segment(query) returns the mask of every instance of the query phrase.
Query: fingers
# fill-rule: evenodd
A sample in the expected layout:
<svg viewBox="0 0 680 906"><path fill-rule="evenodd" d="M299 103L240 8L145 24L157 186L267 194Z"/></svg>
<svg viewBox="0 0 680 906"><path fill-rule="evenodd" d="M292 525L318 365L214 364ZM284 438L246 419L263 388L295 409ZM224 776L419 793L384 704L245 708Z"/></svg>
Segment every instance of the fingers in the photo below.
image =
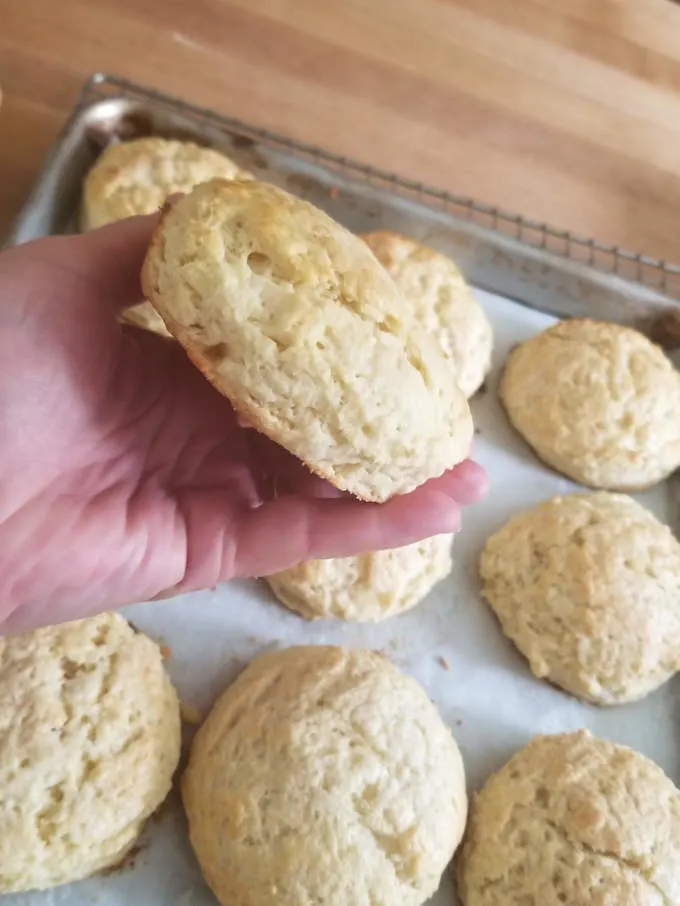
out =
<svg viewBox="0 0 680 906"><path fill-rule="evenodd" d="M409 495L396 497L384 504L367 504L345 496L339 497L289 495L270 500L255 508L235 508L229 491L193 490L181 494L181 507L186 527L186 573L174 593L213 586L233 578L266 576L308 559L352 556L369 551L400 547L434 535L458 531L461 523L461 504L478 499L484 493L486 482L485 473L478 465L466 462L438 479L428 482Z"/></svg>
<svg viewBox="0 0 680 906"><path fill-rule="evenodd" d="M248 445L250 462L255 464L265 478L265 498L278 497L294 493L310 497L333 498L347 496L327 481L315 475L298 459L280 446L255 430L248 430L245 434ZM472 460L465 460L443 476L426 483L423 487L431 487L443 481L448 493L463 505L469 505L482 498L488 490L488 476L484 469Z"/></svg>
<svg viewBox="0 0 680 906"><path fill-rule="evenodd" d="M133 217L84 234L49 238L26 244L15 251L18 255L25 256L33 261L38 257L45 265L70 275L80 290L85 285L97 300L110 304L116 311L141 301L143 297L140 284L140 272L158 216L151 215L142 217Z"/></svg>
<svg viewBox="0 0 680 906"><path fill-rule="evenodd" d="M471 505L486 496L489 488L489 479L486 470L474 461L467 459L439 478L426 483L423 487L436 487L446 493L463 506Z"/></svg>
<svg viewBox="0 0 680 906"><path fill-rule="evenodd" d="M403 546L434 534L457 531L460 525L460 512L457 504L441 495L430 493L426 499L415 500L403 497L381 506L360 503L349 499L315 499L283 498L266 504L250 513L240 524L232 559L224 562L224 574L220 579L268 575L307 559L350 556L369 551Z"/></svg>
<svg viewBox="0 0 680 906"><path fill-rule="evenodd" d="M322 499L339 499L350 496L344 492L335 487L327 481L309 472L305 472L293 483L292 492L301 496Z"/></svg>
<svg viewBox="0 0 680 906"><path fill-rule="evenodd" d="M244 437L248 447L248 460L260 481L263 499L267 500L292 494L297 494L305 497L336 498L343 496L343 492L334 487L328 482L312 473L305 464L283 448L255 430L245 428Z"/></svg>
<svg viewBox="0 0 680 906"><path fill-rule="evenodd" d="M486 471L474 461L466 460L439 478L427 482L418 492L422 495L423 489L434 490L446 493L460 505L465 506L475 503L486 495L489 483ZM294 493L307 497L331 499L352 496L339 490L327 481L313 474L301 464L301 468L296 472L291 472L287 477L287 492ZM278 496L283 496L284 491L282 485L278 485Z"/></svg>
<svg viewBox="0 0 680 906"><path fill-rule="evenodd" d="M144 217L134 217L102 228L79 237L79 247L75 263L85 278L96 282L117 309L123 308L143 299L140 281L141 268L148 249L152 234L158 219L158 214Z"/></svg>
<svg viewBox="0 0 680 906"><path fill-rule="evenodd" d="M266 575L291 566L305 559L350 556L368 551L402 546L436 534L459 531L461 518L460 506L478 500L485 492L487 482L484 470L472 462L466 462L440 478L429 482L410 494L395 498L382 505L366 504L345 497L338 499L286 497L271 501L245 515L240 521L235 545L223 565L224 572L221 578Z"/></svg>

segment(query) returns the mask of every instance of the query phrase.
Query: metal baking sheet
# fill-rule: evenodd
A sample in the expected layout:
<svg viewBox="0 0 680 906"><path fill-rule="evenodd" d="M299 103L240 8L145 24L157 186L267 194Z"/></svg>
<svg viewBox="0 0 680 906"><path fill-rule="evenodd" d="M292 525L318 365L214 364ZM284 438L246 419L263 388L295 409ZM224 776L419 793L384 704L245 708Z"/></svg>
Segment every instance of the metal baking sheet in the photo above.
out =
<svg viewBox="0 0 680 906"><path fill-rule="evenodd" d="M575 492L579 487L540 464L509 426L497 399L498 374L510 348L553 323L555 317L581 314L640 325L652 330L663 324L671 345L680 305L663 292L596 271L588 265L537 249L474 223L456 219L426 196L414 200L398 190L350 175L354 166L328 167L253 131L204 113L115 84L117 97L85 98L61 136L32 197L11 236L13 243L76 227L81 179L105 141L142 132L189 135L225 150L260 176L308 197L356 232L384 227L399 230L427 242L458 259L477 288L477 296L490 317L495 333L494 365L484 389L471 403L476 426L475 455L491 474L492 491L488 499L466 512L463 529L454 545L454 572L415 610L376 626L304 621L277 604L264 582L240 581L161 603L136 605L124 611L134 623L171 649L168 667L184 701L204 714L220 691L252 657L263 650L303 643L328 643L379 649L424 685L458 740L464 757L470 790L478 789L486 777L535 734L587 727L596 734L631 746L648 755L680 784L680 681L678 677L640 703L606 710L583 704L532 677L524 660L505 639L479 593L475 566L485 539L513 514L553 495ZM213 906L215 900L204 885L189 846L179 799L175 792L146 830L135 858L116 871L52 891L5 898L7 906L162 904ZM664 520L678 528L680 504L674 479L636 497ZM431 906L454 903L452 878L448 872Z"/></svg>

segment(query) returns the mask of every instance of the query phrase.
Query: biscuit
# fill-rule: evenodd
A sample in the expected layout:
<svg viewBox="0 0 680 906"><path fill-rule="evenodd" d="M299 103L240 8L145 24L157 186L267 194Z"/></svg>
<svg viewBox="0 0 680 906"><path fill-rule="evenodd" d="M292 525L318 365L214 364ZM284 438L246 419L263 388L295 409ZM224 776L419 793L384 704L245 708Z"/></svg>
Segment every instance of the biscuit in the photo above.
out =
<svg viewBox="0 0 680 906"><path fill-rule="evenodd" d="M134 140L109 145L96 161L84 180L81 219L83 230L91 229L132 216L150 214L159 210L170 194L189 192L195 185L213 178L246 178L250 175L228 157L217 151L188 142L154 137ZM142 303L122 312L123 320L165 336L170 336L161 318L148 303Z"/></svg>
<svg viewBox="0 0 680 906"><path fill-rule="evenodd" d="M504 632L528 660L533 673L594 704L613 705L640 699L669 679L680 667L680 544L669 529L633 499L604 491L551 499L514 517L487 541L480 562L482 593L496 613Z"/></svg>
<svg viewBox="0 0 680 906"><path fill-rule="evenodd" d="M0 893L41 889L72 882L119 863L137 840L145 822L167 796L180 751L180 723L178 698L165 672L159 647L143 634L137 634L123 618L111 613L0 640Z"/></svg>
<svg viewBox="0 0 680 906"><path fill-rule="evenodd" d="M440 580L448 576L452 569L451 550L453 536L449 534L435 536L407 546L345 558L306 561L292 568L268 577L268 582L277 598L287 607L308 619L331 618L361 622L377 622L402 613L418 604Z"/></svg>
<svg viewBox="0 0 680 906"><path fill-rule="evenodd" d="M437 340L442 350L451 363L460 388L468 399L478 390L490 368L493 343L492 328L483 310L475 298L455 263L448 257L394 232L381 231L366 234L362 237L392 277L410 305L415 321Z"/></svg>
<svg viewBox="0 0 680 906"><path fill-rule="evenodd" d="M467 807L463 763L453 737L422 688L376 653L331 647L301 647L260 655L222 696L196 736L182 787L191 840L205 878L223 906L303 906L317 902L326 906L419 906L434 892L463 832Z"/></svg>
<svg viewBox="0 0 680 906"><path fill-rule="evenodd" d="M378 502L409 491L466 458L472 439L472 422L466 400L450 377L450 368L434 340L413 326L408 304L365 244L311 204L270 185L253 181L216 181L202 185L169 206L153 237L142 273L143 290L170 330L211 383L226 396L246 421L307 464L311 470L359 498Z"/></svg>
<svg viewBox="0 0 680 906"><path fill-rule="evenodd" d="M561 322L516 347L509 357L500 383L500 396L512 424L544 462L578 482L596 488L623 491L641 490L662 481L680 465L680 375L661 350L637 331L620 325L584 320Z"/></svg>
<svg viewBox="0 0 680 906"><path fill-rule="evenodd" d="M104 150L84 179L81 217L84 229L93 229L131 216L152 214L160 209L170 194L190 192L196 185L214 178L243 179L249 175L227 156L215 150L197 145L191 142L152 137L111 144Z"/></svg>
<svg viewBox="0 0 680 906"><path fill-rule="evenodd" d="M465 841L458 860L458 885L462 906L587 906L677 906L680 902L680 792L658 766L633 750L580 732L535 738L490 779L474 800Z"/></svg>

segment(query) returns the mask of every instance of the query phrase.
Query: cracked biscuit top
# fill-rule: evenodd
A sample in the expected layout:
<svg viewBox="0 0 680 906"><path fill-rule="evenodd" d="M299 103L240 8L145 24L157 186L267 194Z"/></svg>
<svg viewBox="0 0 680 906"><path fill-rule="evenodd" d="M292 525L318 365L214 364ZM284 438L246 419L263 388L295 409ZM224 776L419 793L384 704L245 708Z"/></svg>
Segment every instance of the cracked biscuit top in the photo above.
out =
<svg viewBox="0 0 680 906"><path fill-rule="evenodd" d="M593 492L553 498L516 515L488 539L479 562L483 594L496 614L504 632L528 660L535 675L548 680L584 700L605 706L642 699L680 670L680 544L668 526L661 524L651 512L628 496L603 492Z"/></svg>
<svg viewBox="0 0 680 906"><path fill-rule="evenodd" d="M164 670L160 648L146 636L135 632L123 618L111 613L0 640L0 893L46 888L72 882L119 863L136 841L144 823L167 796L180 751L180 723L178 698Z"/></svg>
<svg viewBox="0 0 680 906"><path fill-rule="evenodd" d="M220 698L196 737L182 787L191 840L206 880L223 906L301 906L318 902L328 906L419 906L437 889L442 874L462 836L467 808L462 760L452 736L422 688L376 653L331 647L298 647L259 656Z"/></svg>
<svg viewBox="0 0 680 906"><path fill-rule="evenodd" d="M462 392L469 398L478 390L490 368L493 343L492 326L456 264L450 258L407 237L390 231L380 231L362 235L364 240L393 278L411 306L413 319L436 339L451 365L456 380Z"/></svg>
<svg viewBox="0 0 680 906"><path fill-rule="evenodd" d="M588 320L572 320L558 323L515 348L507 360L500 386L500 396L512 424L544 462L583 485L610 490L629 491L644 489L663 480L680 466L680 374L661 350L638 331L620 325Z"/></svg>
<svg viewBox="0 0 680 906"><path fill-rule="evenodd" d="M488 781L473 803L465 841L458 863L458 889L463 906L563 906L600 906L678 906L680 902L680 792L658 766L633 750L594 737L584 730L575 733L536 737Z"/></svg>
<svg viewBox="0 0 680 906"><path fill-rule="evenodd" d="M285 448L334 485L366 500L381 501L411 490L455 465L467 456L472 438L472 422L467 402L455 383L450 365L435 340L413 325L408 303L366 244L312 205L273 186L253 181L215 181L201 185L167 209L154 235L143 270L142 282L146 297L157 308L167 326L208 379L254 427Z"/></svg>

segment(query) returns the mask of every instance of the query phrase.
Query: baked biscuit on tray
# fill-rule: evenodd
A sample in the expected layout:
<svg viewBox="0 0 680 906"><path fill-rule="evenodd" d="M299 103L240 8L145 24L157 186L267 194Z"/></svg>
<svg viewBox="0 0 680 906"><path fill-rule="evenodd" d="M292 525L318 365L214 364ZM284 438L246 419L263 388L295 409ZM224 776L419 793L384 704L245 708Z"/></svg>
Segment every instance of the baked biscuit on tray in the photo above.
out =
<svg viewBox="0 0 680 906"><path fill-rule="evenodd" d="M460 389L469 398L479 389L490 367L493 342L492 328L483 310L475 298L457 266L451 259L406 237L390 231L380 231L362 235L364 240L393 278L411 306L414 318L421 326L437 339L445 355L451 361Z"/></svg>
<svg viewBox="0 0 680 906"><path fill-rule="evenodd" d="M161 208L169 195L188 192L199 184L214 178L235 179L247 178L248 174L227 156L218 151L190 142L154 137L111 143L102 153L88 173L84 182L82 205L82 224L84 229L91 229L132 216L153 213Z"/></svg>
<svg viewBox="0 0 680 906"><path fill-rule="evenodd" d="M619 494L598 492L553 498L515 516L487 540L480 562L482 593L498 617L503 630L529 662L533 673L594 704L612 705L639 700L664 683L680 669L680 545L669 528L633 499Z"/></svg>
<svg viewBox="0 0 680 906"><path fill-rule="evenodd" d="M634 750L595 737L584 731L535 738L488 781L473 802L464 845L458 857L458 888L462 906L675 906L680 902L680 792L657 765Z"/></svg>
<svg viewBox="0 0 680 906"><path fill-rule="evenodd" d="M161 650L149 637L137 632L118 614L105 614L0 640L0 893L7 893L47 888L75 881L120 863L138 839L146 821L167 796L180 753L180 713L177 695L164 669Z"/></svg>
<svg viewBox="0 0 680 906"><path fill-rule="evenodd" d="M437 583L450 574L452 566L451 551L453 536L449 534L431 537L420 542L395 549L373 552L353 557L308 561L266 578L270 586L281 603L308 619L336 618L342 620L362 622L377 622L402 613L417 605L433 588Z"/></svg>
<svg viewBox="0 0 680 906"><path fill-rule="evenodd" d="M661 482L680 466L680 375L661 349L636 330L616 324L587 320L572 320L559 323L519 345L509 355L500 384L500 397L512 424L544 462L578 482L596 488L623 491L641 490Z"/></svg>
<svg viewBox="0 0 680 906"><path fill-rule="evenodd" d="M374 652L321 646L307 646L266 653L255 659L218 700L196 737L181 785L190 838L206 881L223 906L299 906L316 903L325 906L421 906L436 889L463 833L467 809L463 762L454 738L421 686Z"/></svg>

